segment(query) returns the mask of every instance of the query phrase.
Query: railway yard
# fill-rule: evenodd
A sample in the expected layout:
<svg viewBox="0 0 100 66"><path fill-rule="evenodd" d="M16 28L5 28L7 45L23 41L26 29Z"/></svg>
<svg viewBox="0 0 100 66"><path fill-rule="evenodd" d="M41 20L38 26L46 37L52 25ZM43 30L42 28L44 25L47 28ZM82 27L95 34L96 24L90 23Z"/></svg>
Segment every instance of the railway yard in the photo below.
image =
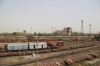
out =
<svg viewBox="0 0 100 66"><path fill-rule="evenodd" d="M78 44L80 45L76 44L66 44L65 42L64 46L60 47L61 48L46 49L38 50L38 55L37 53L37 50L30 50L24 51L20 51L20 54L19 51L12 51L8 52L4 51L0 51L0 66L91 66L89 65L94 66L99 66L100 58L99 59L100 55L100 43L88 43ZM33 53L37 54L37 56L38 57L32 57L32 53Z"/></svg>
<svg viewBox="0 0 100 66"><path fill-rule="evenodd" d="M8 0L0 0L0 66L100 66L100 0Z"/></svg>

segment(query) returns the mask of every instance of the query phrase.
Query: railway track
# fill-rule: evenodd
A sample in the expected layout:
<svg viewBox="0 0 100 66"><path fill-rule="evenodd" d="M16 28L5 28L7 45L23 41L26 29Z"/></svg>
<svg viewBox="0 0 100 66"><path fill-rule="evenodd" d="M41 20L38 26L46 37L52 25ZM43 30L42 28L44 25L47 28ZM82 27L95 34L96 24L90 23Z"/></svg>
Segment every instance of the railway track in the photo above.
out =
<svg viewBox="0 0 100 66"><path fill-rule="evenodd" d="M38 50L38 53L45 53L54 52L67 50L76 49L81 48L85 48L93 46L95 46L95 44L90 44L88 45L82 45L78 47L76 46L68 47L55 49L51 49L47 50L48 49L44 50ZM23 51L17 52L19 51L15 52L6 52L2 51L1 53L0 51L0 57L13 56L17 56L22 55L20 56L25 55L30 55L34 52L35 53L37 53L37 51Z"/></svg>
<svg viewBox="0 0 100 66"><path fill-rule="evenodd" d="M89 48L84 50L78 51L73 52L73 54L71 53L66 53L62 54L49 57L41 59L38 59L38 63L39 62L46 61L49 59L59 58L63 56L63 57L66 56L73 55L86 52L89 50L94 50L98 48L100 49L99 47L100 47L100 46L95 46L96 47ZM1 66L18 66L28 64L37 62L36 60L29 60L27 61L19 62L13 63L1 64ZM49 64L48 66L50 66ZM42 66L42 65L41 64L41 66Z"/></svg>
<svg viewBox="0 0 100 66"><path fill-rule="evenodd" d="M94 58L99 58L100 56L100 45L99 47L93 48L92 47L93 50L97 48L99 48L99 51L97 52L92 53L84 55L83 57L83 55L75 57L68 59L68 58L64 60L54 62L38 65L41 66L70 66L76 63L86 60L90 60ZM98 64L92 65L95 66L100 66L100 63L96 63Z"/></svg>
<svg viewBox="0 0 100 66"><path fill-rule="evenodd" d="M100 66L100 62L99 62L95 64L93 65L95 66Z"/></svg>

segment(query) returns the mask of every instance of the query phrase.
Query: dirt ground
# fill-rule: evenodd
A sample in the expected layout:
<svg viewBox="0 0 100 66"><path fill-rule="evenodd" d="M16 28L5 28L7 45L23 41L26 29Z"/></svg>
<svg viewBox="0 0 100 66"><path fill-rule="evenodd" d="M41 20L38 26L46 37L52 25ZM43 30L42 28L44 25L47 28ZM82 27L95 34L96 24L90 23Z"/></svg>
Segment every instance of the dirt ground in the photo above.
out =
<svg viewBox="0 0 100 66"><path fill-rule="evenodd" d="M82 61L73 65L70 66L100 66L100 58L94 58L94 59L86 61Z"/></svg>
<svg viewBox="0 0 100 66"><path fill-rule="evenodd" d="M0 64L12 63L17 62L21 62L31 60L36 60L37 62L37 59L44 58L48 58L49 57L58 55L63 54L72 53L78 51L82 51L79 49L75 49L73 50L67 50L58 52L46 53L41 54L37 55L40 57L34 57L33 59L32 55L23 56L19 56L5 57L0 57ZM62 60L70 58L79 56L80 55L85 55L91 52L86 51L88 52L82 53L80 53L75 55L71 54L73 55L67 55L62 57L56 58L56 57L52 59L48 59L47 61L38 62L38 64L46 63L51 62ZM32 64L22 65L23 66L37 66L37 63L30 63ZM71 44L71 45L69 44L65 44L64 47L66 47L73 46L73 45L76 46L78 45L76 44ZM95 51L99 51L97 49L95 50L92 51L94 52ZM83 48L85 49L81 49L84 50L88 48ZM83 66L81 64L78 66ZM90 46L89 48L91 48ZM81 44L80 43L80 45L81 45Z"/></svg>

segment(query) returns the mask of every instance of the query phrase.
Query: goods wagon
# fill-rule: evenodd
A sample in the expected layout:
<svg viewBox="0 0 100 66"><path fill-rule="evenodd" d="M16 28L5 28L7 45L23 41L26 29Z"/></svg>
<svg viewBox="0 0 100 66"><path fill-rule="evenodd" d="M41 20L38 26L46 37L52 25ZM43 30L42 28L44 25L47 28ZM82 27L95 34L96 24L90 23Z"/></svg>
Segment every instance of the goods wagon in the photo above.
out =
<svg viewBox="0 0 100 66"><path fill-rule="evenodd" d="M60 47L64 45L64 41L48 41L47 44L48 48L55 48Z"/></svg>
<svg viewBox="0 0 100 66"><path fill-rule="evenodd" d="M45 42L41 42L35 43L36 42L33 43L29 43L29 50L36 49L43 49L47 48L47 43Z"/></svg>
<svg viewBox="0 0 100 66"><path fill-rule="evenodd" d="M14 51L17 50L15 51L20 50L28 50L28 44L22 43L13 43L9 44L6 44L5 46L5 50L8 51Z"/></svg>
<svg viewBox="0 0 100 66"><path fill-rule="evenodd" d="M49 48L47 49L52 48L56 48L60 47L64 45L64 41L48 41L46 42L36 42L22 43L15 43L5 44L5 50L8 51L12 51L25 50L31 50L40 49L44 49Z"/></svg>

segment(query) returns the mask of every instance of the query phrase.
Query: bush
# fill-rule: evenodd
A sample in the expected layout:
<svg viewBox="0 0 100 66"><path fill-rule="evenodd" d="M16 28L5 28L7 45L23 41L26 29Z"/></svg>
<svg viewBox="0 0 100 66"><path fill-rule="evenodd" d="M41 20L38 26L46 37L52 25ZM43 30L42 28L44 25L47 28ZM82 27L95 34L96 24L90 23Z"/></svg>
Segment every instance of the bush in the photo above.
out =
<svg viewBox="0 0 100 66"><path fill-rule="evenodd" d="M30 35L27 35L28 41L33 41L34 39L33 35L32 34L28 34Z"/></svg>

